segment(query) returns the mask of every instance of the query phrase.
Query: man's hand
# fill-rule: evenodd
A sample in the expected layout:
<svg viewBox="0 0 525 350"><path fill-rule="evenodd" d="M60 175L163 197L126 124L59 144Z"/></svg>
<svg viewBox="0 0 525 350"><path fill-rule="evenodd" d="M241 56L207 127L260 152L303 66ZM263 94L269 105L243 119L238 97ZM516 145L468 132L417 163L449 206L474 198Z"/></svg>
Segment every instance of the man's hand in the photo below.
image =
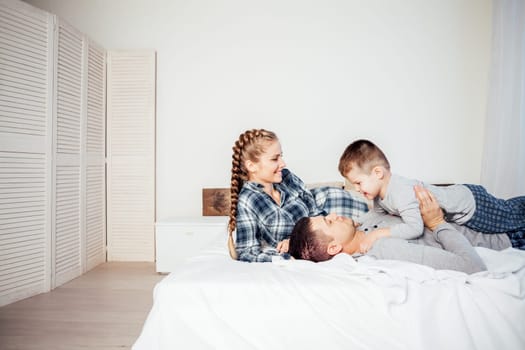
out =
<svg viewBox="0 0 525 350"><path fill-rule="evenodd" d="M278 243L276 248L279 253L287 253L289 248L289 239L284 239L286 240L281 241Z"/></svg>
<svg viewBox="0 0 525 350"><path fill-rule="evenodd" d="M415 194L418 201L421 214L424 224L428 228L433 231L437 228L437 226L445 222L443 212L433 194L425 188L417 184L414 188Z"/></svg>

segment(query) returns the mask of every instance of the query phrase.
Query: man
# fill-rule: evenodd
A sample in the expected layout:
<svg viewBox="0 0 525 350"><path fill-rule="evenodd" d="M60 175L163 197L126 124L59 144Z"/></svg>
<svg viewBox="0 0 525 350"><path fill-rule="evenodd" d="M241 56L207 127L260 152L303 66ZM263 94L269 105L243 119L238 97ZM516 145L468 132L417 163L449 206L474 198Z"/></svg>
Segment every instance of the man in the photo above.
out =
<svg viewBox="0 0 525 350"><path fill-rule="evenodd" d="M476 232L465 227L448 223L444 220L442 211L434 196L427 190L417 185L414 189L418 200L425 228L424 235L418 239L410 240L389 237L377 240L366 254L377 259L385 259L409 261L429 266L438 269L456 270L471 273L487 270L485 265L473 247L473 245L499 250L511 247L510 240L506 234L484 234ZM352 219L331 214L327 216L319 216L300 219L295 226L290 238L290 247L289 252L294 258L316 261L323 261L328 260L338 253L347 253L353 255L359 255L360 247L367 233L378 228L391 226L399 221L399 217L383 214L367 217L367 221L362 223L357 231Z"/></svg>

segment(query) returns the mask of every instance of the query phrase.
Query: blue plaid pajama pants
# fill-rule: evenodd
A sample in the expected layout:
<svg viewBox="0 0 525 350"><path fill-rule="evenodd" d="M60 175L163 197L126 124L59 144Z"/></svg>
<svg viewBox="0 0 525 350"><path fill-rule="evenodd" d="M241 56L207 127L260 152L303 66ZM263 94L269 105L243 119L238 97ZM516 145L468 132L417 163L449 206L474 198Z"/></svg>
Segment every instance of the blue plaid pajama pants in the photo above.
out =
<svg viewBox="0 0 525 350"><path fill-rule="evenodd" d="M476 204L476 208L474 216L464 225L479 232L488 233L507 233L514 248L525 249L525 196L520 196L505 200L497 198L488 193L484 187L477 185L466 184L465 186L473 193Z"/></svg>

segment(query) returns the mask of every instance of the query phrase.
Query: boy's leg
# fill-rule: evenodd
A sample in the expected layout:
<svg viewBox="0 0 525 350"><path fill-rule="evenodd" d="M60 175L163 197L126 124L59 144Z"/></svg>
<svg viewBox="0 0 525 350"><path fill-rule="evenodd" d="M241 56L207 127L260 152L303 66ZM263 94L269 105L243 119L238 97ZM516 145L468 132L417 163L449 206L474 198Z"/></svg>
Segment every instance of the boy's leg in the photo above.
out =
<svg viewBox="0 0 525 350"><path fill-rule="evenodd" d="M523 231L519 231L512 233L508 233L512 246L513 247L521 250L525 250L525 231L521 230Z"/></svg>
<svg viewBox="0 0 525 350"><path fill-rule="evenodd" d="M480 232L489 233L496 233L525 231L525 196L521 196L506 200L497 198L488 193L482 186L476 185L470 185L466 185L473 194L476 202L476 209L474 215L465 225Z"/></svg>

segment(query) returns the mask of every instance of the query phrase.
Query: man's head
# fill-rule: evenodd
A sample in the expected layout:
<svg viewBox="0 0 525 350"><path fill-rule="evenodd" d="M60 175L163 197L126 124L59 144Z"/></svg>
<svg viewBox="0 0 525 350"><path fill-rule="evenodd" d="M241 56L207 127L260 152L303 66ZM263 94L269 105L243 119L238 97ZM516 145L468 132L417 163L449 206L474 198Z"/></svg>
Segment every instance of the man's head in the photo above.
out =
<svg viewBox="0 0 525 350"><path fill-rule="evenodd" d="M328 260L345 249L355 236L355 226L353 220L349 218L337 215L332 213L327 216L305 217L299 220L296 224L291 234L289 245L289 252L294 258L299 259L310 260L316 262L324 261Z"/></svg>
<svg viewBox="0 0 525 350"><path fill-rule="evenodd" d="M339 165L339 170L342 176L354 185L356 191L360 192L368 199L372 200L376 197L381 195L385 190L385 179L388 179L390 169L390 165L386 157L379 147L367 140L357 140L350 144L345 150L340 158Z"/></svg>

